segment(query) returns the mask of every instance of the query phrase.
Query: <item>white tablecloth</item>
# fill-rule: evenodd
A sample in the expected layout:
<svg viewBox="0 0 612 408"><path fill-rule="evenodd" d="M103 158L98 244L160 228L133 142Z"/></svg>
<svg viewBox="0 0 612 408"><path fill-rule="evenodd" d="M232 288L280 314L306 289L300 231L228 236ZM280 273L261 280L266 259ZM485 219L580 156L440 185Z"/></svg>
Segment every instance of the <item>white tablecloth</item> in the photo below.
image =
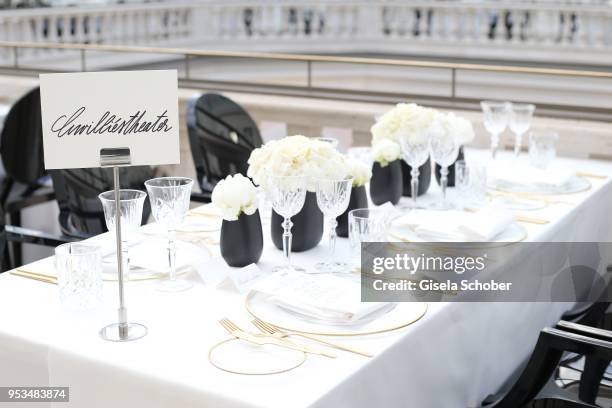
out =
<svg viewBox="0 0 612 408"><path fill-rule="evenodd" d="M392 333L346 339L333 339L376 353L372 359L341 352L335 360L313 356L301 367L288 373L266 376L241 376L220 371L208 363L207 352L211 345L227 336L216 320L226 316L249 328L249 318L243 306L243 296L235 292L216 289L214 282L230 270L218 256L206 264L200 274L190 275L196 286L189 291L173 294L156 292L152 282L133 282L127 285L127 300L131 320L145 323L149 328L148 336L135 342L118 344L101 340L97 333L100 328L116 319L116 284L105 283L105 304L94 311L77 313L65 310L60 305L56 286L5 274L0 275L0 386L46 385L71 387L70 403L55 404L59 407L283 407L461 407L478 405L485 396L496 391L530 353L541 328L555 323L571 305L560 303L432 303L423 319L408 327ZM610 241L612 233L612 184L609 179L590 179L594 187L588 191L562 197L575 205L557 204L527 214L551 220L547 225L524 224L528 230L528 241ZM612 163L569 159L559 159L576 170L612 176ZM272 246L267 228L264 233L267 238L260 267L265 270L282 261L281 252ZM325 240L314 250L293 255L296 263L310 265L326 253ZM337 247L339 254L348 253L347 241L342 239ZM483 156L484 152L468 151L467 157Z"/></svg>

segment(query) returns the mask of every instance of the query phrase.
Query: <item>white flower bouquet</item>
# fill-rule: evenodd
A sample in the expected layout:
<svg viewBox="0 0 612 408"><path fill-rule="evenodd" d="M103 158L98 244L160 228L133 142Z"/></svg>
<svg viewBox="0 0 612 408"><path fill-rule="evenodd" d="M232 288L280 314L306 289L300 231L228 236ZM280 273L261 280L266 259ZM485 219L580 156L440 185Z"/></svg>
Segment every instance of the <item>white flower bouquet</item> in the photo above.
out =
<svg viewBox="0 0 612 408"><path fill-rule="evenodd" d="M336 151L331 144L300 135L296 135L268 142L259 148L253 150L248 161L249 166L247 174L255 183L263 188L267 188L267 179L269 175L290 176L306 176L313 179L320 178L341 178L347 176L347 169L346 160L343 155ZM308 190L314 192L314 183L310 184Z"/></svg>
<svg viewBox="0 0 612 408"><path fill-rule="evenodd" d="M367 183L371 179L372 175L372 171L370 167L361 161L353 158L347 158L346 162L348 169L348 175L353 176L353 188L361 187Z"/></svg>
<svg viewBox="0 0 612 408"><path fill-rule="evenodd" d="M404 103L400 103L384 114L383 114L371 128L372 138L372 145L374 146L383 140L390 140L399 143L400 137L427 137L427 133L429 128L436 119L437 111L433 109L424 107L413 103L408 104Z"/></svg>
<svg viewBox="0 0 612 408"><path fill-rule="evenodd" d="M378 142L372 147L372 154L374 161L379 163L381 167L386 167L390 163L400 158L401 152L400 147L398 143L389 139L383 139Z"/></svg>
<svg viewBox="0 0 612 408"><path fill-rule="evenodd" d="M257 191L250 179L240 174L230 175L217 183L212 193L211 201L214 206L220 209L224 220L231 221L237 220L241 214L252 215L257 210L258 206Z"/></svg>

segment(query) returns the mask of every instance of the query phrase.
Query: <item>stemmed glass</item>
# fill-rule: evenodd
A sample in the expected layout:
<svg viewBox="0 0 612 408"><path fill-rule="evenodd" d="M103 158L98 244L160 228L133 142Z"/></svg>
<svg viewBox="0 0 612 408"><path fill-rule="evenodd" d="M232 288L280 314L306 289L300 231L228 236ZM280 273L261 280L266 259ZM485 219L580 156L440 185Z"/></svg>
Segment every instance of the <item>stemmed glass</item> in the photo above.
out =
<svg viewBox="0 0 612 408"><path fill-rule="evenodd" d="M150 198L152 214L156 220L166 229L168 238L168 256L170 271L169 279L158 283L157 289L161 291L172 292L182 291L191 288L192 284L186 280L177 278L176 275L176 260L175 231L186 215L189 208L193 180L182 177L164 177L147 180L145 183Z"/></svg>
<svg viewBox="0 0 612 408"><path fill-rule="evenodd" d="M291 229L293 225L291 221L291 217L297 214L304 206L307 186L307 178L303 176L284 176L268 175L269 193L272 203L272 207L277 214L281 215L284 219L283 226L284 230L283 237L283 251L286 262L285 265L275 267L273 272L284 271L295 271L304 272L303 268L291 265L291 252L292 236Z"/></svg>
<svg viewBox="0 0 612 408"><path fill-rule="evenodd" d="M425 130L420 134L406 134L399 137L403 160L411 167L411 186L412 206L416 208L419 183L419 167L425 163L429 157L430 151L429 134L429 130Z"/></svg>
<svg viewBox="0 0 612 408"><path fill-rule="evenodd" d="M337 221L337 217L341 215L348 208L353 180L353 176L341 179L320 179L316 180L316 194L317 204L327 220L329 225L329 247L330 251L329 260L317 263L314 268L319 272L328 273L341 272L347 270L348 266L347 262L341 262L334 260Z"/></svg>
<svg viewBox="0 0 612 408"><path fill-rule="evenodd" d="M515 135L514 157L519 157L523 134L529 129L534 111L535 111L535 105L531 104L515 103L510 103L510 110L509 127Z"/></svg>
<svg viewBox="0 0 612 408"><path fill-rule="evenodd" d="M122 249L123 253L122 260L124 264L123 269L125 275L124 279L129 280L129 258L128 241L132 238L135 231L141 224L142 218L143 207L146 196L145 192L137 190L125 189L119 190L122 242ZM116 224L116 212L114 191L108 191L101 193L98 197L102 203L105 217L106 225L109 231L114 232Z"/></svg>
<svg viewBox="0 0 612 408"><path fill-rule="evenodd" d="M484 114L484 126L491 135L491 148L492 158L495 159L499 143L499 136L504 131L508 124L508 114L509 108L507 102L485 101L481 101L481 107Z"/></svg>
<svg viewBox="0 0 612 408"><path fill-rule="evenodd" d="M446 197L446 192L448 181L448 167L454 163L458 157L459 147L458 139L455 136L452 131L448 131L442 127L434 127L430 132L430 139L431 155L434 161L441 166L440 175L440 182L442 190L442 201L438 207L441 209L448 209L448 203Z"/></svg>

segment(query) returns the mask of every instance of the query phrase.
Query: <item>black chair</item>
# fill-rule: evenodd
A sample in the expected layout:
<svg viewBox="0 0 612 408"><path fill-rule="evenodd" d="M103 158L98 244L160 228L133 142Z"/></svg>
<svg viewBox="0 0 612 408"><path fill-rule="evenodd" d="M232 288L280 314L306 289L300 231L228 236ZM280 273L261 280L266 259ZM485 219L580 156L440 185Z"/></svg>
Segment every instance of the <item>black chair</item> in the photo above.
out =
<svg viewBox="0 0 612 408"><path fill-rule="evenodd" d="M530 359L509 392L500 397L489 398L481 406L489 408L518 408L522 407L543 408L596 408L594 404L583 401L573 394L555 385L551 379L564 353L573 353L585 356L608 361L612 358L612 332L583 325L577 323L561 321L556 328L546 328L542 330Z"/></svg>
<svg viewBox="0 0 612 408"><path fill-rule="evenodd" d="M6 174L0 186L0 202L4 216L8 219L8 223L16 227L21 226L21 210L28 207L55 199L53 189L49 186L47 174L44 167L40 97L40 92L37 87L19 99L11 108L5 120L0 139L0 154ZM13 264L17 265L21 263L21 245L17 242L12 248Z"/></svg>
<svg viewBox="0 0 612 408"><path fill-rule="evenodd" d="M56 194L56 198L60 211L59 222L62 233L70 237L84 239L107 231L102 205L98 197L101 192L113 189L113 178L112 169L106 168L85 168L77 169L51 170L51 174ZM146 166L120 168L121 188L147 191L143 183L154 176L153 168ZM143 224L150 217L150 206L147 199L143 211Z"/></svg>
<svg viewBox="0 0 612 408"><path fill-rule="evenodd" d="M195 165L199 185L205 197L209 197L216 183L228 175L239 173L246 175L248 166L247 162L252 150L262 145L262 140L257 125L244 109L229 99L219 94L209 93L193 99L189 102L187 114L187 121L191 151Z"/></svg>

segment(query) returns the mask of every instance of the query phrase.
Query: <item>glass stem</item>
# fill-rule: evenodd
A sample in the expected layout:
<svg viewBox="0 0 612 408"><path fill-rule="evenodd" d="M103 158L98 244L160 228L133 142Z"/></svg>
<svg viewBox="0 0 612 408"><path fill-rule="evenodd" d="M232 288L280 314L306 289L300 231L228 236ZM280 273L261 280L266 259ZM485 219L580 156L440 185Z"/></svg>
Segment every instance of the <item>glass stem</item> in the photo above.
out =
<svg viewBox="0 0 612 408"><path fill-rule="evenodd" d="M441 172L440 170L441 176L441 184L443 199L443 204L445 207L447 202L446 197L446 192L448 181L448 175L449 171L447 166L441 166Z"/></svg>
<svg viewBox="0 0 612 408"><path fill-rule="evenodd" d="M338 224L336 219L337 218L333 217L329 219L330 234L329 237L329 246L330 258L332 258L333 259L335 251L335 246L337 234L336 233L336 228Z"/></svg>
<svg viewBox="0 0 612 408"><path fill-rule="evenodd" d="M491 135L491 148L492 158L495 159L499 143L499 134L497 133Z"/></svg>
<svg viewBox="0 0 612 408"><path fill-rule="evenodd" d="M518 133L515 135L515 139L514 154L515 158L519 156L521 148L522 138L522 133Z"/></svg>
<svg viewBox="0 0 612 408"><path fill-rule="evenodd" d="M175 235L175 230L168 230L168 257L170 269L170 280L172 281L176 280L176 258Z"/></svg>
<svg viewBox="0 0 612 408"><path fill-rule="evenodd" d="M418 194L419 178L419 173L420 175L419 169L416 165L411 168L411 196L414 204L415 203L416 204Z"/></svg>
<svg viewBox="0 0 612 408"><path fill-rule="evenodd" d="M122 254L123 270L124 280L129 281L130 271L130 263L129 256L128 241L126 240L122 240Z"/></svg>
<svg viewBox="0 0 612 408"><path fill-rule="evenodd" d="M283 224L284 229L283 238L283 250L286 261L287 268L290 269L291 267L291 252L292 236L291 229L293 224L289 218L285 218Z"/></svg>

